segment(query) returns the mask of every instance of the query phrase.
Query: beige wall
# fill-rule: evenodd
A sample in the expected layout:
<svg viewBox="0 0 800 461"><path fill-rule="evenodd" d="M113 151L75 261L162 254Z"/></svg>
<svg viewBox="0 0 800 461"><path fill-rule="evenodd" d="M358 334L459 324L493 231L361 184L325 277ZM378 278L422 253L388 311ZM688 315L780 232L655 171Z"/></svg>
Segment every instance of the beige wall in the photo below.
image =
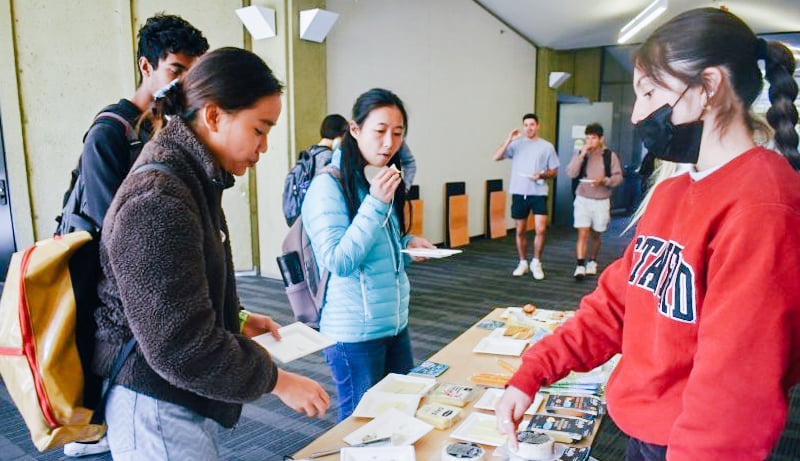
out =
<svg viewBox="0 0 800 461"><path fill-rule="evenodd" d="M275 258L281 254L281 243L288 229L284 220L281 203L284 178L289 169L293 165L299 151L318 140L318 126L326 112L325 45L299 40L299 10L325 7L325 0L275 0L256 3L276 10L276 38L254 41L252 50L264 58L278 77L287 86L282 113L278 123L270 132L268 152L256 167L258 229L259 241L260 275L279 277Z"/></svg>
<svg viewBox="0 0 800 461"><path fill-rule="evenodd" d="M445 181L466 181L470 199L470 235L483 234L484 180L508 177L508 164L492 162L488 157L512 128L520 126L519 116L533 107L536 50L469 0L407 0L328 0L327 8L342 14L324 45L298 40L298 11L326 5L324 0L87 0L56 1L48 0L0 0L0 62L14 64L0 66L0 100L17 241L19 248L51 234L62 196L81 149L81 138L96 112L108 103L131 96L135 88L135 33L146 18L159 11L182 15L205 33L212 47L247 46L262 57L287 86L282 117L270 135L268 152L249 177L240 178L223 202L233 231L236 269L248 269L259 263L262 275L277 276L275 264L286 229L281 210L282 182L298 151L317 140L320 120L331 111L347 115L356 96L371 87L384 86L397 92L407 103L410 115L410 141L419 165L418 179L425 202L425 234L434 241L444 241L442 190ZM276 9L277 38L250 42L233 9L251 3Z"/></svg>
<svg viewBox="0 0 800 461"><path fill-rule="evenodd" d="M352 105L359 94L373 87L385 87L395 92L403 99L409 113L409 134L407 140L417 160L421 198L425 201L424 234L434 242L444 241L443 183L453 181L465 181L470 204L469 234L477 235L485 233L485 179L502 178L507 187L510 162L494 162L489 157L513 128L521 127L521 115L534 109L534 98L536 49L470 0L368 0L328 0L328 9L341 14L328 39L328 109L349 117Z"/></svg>
<svg viewBox="0 0 800 461"><path fill-rule="evenodd" d="M61 199L81 150L81 140L94 115L106 105L133 94L138 77L135 67L136 32L147 18L158 12L180 15L204 32L212 49L223 46L244 46L245 32L234 11L249 0L119 0L99 2L92 0L73 0L66 2L48 0L0 1L0 61L13 64L0 68L0 100L16 236L18 247L24 247L51 234L55 226L54 218L60 211ZM223 204L233 233L234 262L237 269L250 269L254 266L250 203L251 191L249 177L237 178L235 186L224 194Z"/></svg>

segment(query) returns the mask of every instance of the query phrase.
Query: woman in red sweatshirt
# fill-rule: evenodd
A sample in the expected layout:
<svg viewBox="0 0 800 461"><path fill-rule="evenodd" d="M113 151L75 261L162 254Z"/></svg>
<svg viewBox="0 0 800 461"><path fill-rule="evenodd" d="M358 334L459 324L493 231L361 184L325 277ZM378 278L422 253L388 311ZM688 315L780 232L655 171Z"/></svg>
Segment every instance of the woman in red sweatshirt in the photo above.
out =
<svg viewBox="0 0 800 461"><path fill-rule="evenodd" d="M603 273L595 291L583 299L574 318L525 353L523 362L497 406L498 427L503 433L512 434L539 387L555 382L572 371L589 371L619 352L623 356L607 385L608 414L629 437L627 461L764 460L777 442L786 420L789 389L800 380L800 185L797 125L795 59L784 45L759 39L739 18L721 9L707 8L684 12L659 28L635 54L633 122L648 151L648 160L661 159L669 177L654 187L637 224L635 236L624 255ZM753 136L757 125L749 111L763 84L757 61L764 60L772 105L767 114L779 153L754 145ZM685 164L689 171L675 175L675 164ZM515 449L516 436L509 440Z"/></svg>

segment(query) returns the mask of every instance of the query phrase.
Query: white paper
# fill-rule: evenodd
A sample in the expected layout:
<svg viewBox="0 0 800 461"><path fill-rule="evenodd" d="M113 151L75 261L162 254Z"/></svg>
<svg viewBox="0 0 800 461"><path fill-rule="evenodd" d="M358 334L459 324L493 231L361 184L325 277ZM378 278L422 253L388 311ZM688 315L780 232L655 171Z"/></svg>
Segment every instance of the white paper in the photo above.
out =
<svg viewBox="0 0 800 461"><path fill-rule="evenodd" d="M411 416L415 414L423 395L419 394L402 394L382 392L377 390L369 390L361 399L353 413L353 417L374 418L384 413L390 409L395 409Z"/></svg>
<svg viewBox="0 0 800 461"><path fill-rule="evenodd" d="M345 447L340 452L340 457L341 461L416 461L414 446L392 446L390 447Z"/></svg>
<svg viewBox="0 0 800 461"><path fill-rule="evenodd" d="M413 257L436 258L442 258L451 256L463 252L463 250L455 249L447 249L437 248L433 249L427 248L407 248L400 251Z"/></svg>
<svg viewBox="0 0 800 461"><path fill-rule="evenodd" d="M334 341L326 337L317 331L300 322L298 322L282 327L278 330L281 336L281 341L275 340L271 333L267 333L253 337L252 339L257 342L269 352L272 358L283 363L287 363L304 356L323 349L336 343Z"/></svg>
<svg viewBox="0 0 800 461"><path fill-rule="evenodd" d="M595 180L593 179L586 178L582 178L578 181L581 183L594 183Z"/></svg>
<svg viewBox="0 0 800 461"><path fill-rule="evenodd" d="M478 353L513 356L520 356L529 343L528 340L513 339L508 337L503 336L506 328L497 328L488 335L480 340L477 345L473 348L473 352Z"/></svg>
<svg viewBox="0 0 800 461"><path fill-rule="evenodd" d="M403 375L394 373L390 373L370 389L387 393L425 395L432 387L436 385L437 381L432 378L422 377L411 375Z"/></svg>
<svg viewBox="0 0 800 461"><path fill-rule="evenodd" d="M506 319L513 316L517 319L525 319L549 323L562 323L574 315L574 311L561 311L537 308L531 315L526 314L523 312L521 307L509 307L501 314L501 318Z"/></svg>
<svg viewBox="0 0 800 461"><path fill-rule="evenodd" d="M492 411L495 411L495 405L502 396L504 392L504 389L489 388L484 393L479 400L475 403L474 408ZM545 396L537 392L532 403L524 414L531 415L537 412Z"/></svg>
<svg viewBox="0 0 800 461"><path fill-rule="evenodd" d="M411 445L432 430L433 426L425 422L401 412L393 408L391 408L368 423L344 437L344 441L350 445L356 445L380 438L391 437L392 445Z"/></svg>
<svg viewBox="0 0 800 461"><path fill-rule="evenodd" d="M451 434L452 438L498 447L506 443L507 436L498 432L497 427L496 416L477 412L469 415Z"/></svg>

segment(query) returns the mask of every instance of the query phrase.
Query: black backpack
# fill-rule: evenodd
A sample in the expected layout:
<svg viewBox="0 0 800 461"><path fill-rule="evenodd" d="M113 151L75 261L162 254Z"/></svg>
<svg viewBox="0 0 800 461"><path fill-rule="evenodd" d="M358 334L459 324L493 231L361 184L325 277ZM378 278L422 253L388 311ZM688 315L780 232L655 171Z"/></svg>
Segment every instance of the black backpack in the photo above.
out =
<svg viewBox="0 0 800 461"><path fill-rule="evenodd" d="M286 177L284 186L282 207L287 225L291 226L300 214L303 199L314 175L330 162L331 155L325 155L332 153L330 149L324 146L314 145L300 153L297 162L290 170Z"/></svg>
<svg viewBox="0 0 800 461"><path fill-rule="evenodd" d="M583 160L580 171L578 176L572 179L572 191L574 197L581 178L586 178L586 172L588 160L588 154ZM611 170L612 154L611 150L606 148L603 152L603 161L605 173L605 177L611 177L612 173Z"/></svg>
<svg viewBox="0 0 800 461"><path fill-rule="evenodd" d="M85 379L84 392L84 406L94 410L100 402L102 379L94 375L90 367L94 350L94 334L96 330L94 311L99 303L97 288L101 273L99 253L99 240L102 223L96 223L85 213L87 204L84 194L84 184L80 169L81 160L79 158L77 167L72 171L72 179L68 190L64 195L62 213L56 219L58 225L54 235L64 235L71 232L82 230L88 231L92 236L92 240L80 247L69 259L69 270L76 303L76 343L80 357ZM84 141L89 131L98 123L121 124L125 130L125 135L129 145L131 165L141 151L143 144L130 122L119 114L111 111L109 106L98 114L84 136ZM97 416L103 417L101 408Z"/></svg>
<svg viewBox="0 0 800 461"><path fill-rule="evenodd" d="M97 236L103 223L95 223L85 212L87 203L84 194L84 183L80 169L81 159L79 158L77 167L72 171L70 185L64 196L62 204L62 213L56 217L57 225L55 235L61 235L78 230L85 230ZM84 142L90 130L98 123L117 123L123 126L130 151L129 166L131 166L141 151L143 144L130 122L119 114L107 109L98 114L84 136Z"/></svg>

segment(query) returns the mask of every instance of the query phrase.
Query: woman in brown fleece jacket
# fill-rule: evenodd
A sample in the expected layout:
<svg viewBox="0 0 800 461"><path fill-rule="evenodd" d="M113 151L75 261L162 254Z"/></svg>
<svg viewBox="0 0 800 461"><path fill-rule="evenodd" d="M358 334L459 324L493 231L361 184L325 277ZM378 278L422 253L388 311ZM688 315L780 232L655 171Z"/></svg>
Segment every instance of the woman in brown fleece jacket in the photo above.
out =
<svg viewBox="0 0 800 461"><path fill-rule="evenodd" d="M220 426L232 427L240 416L242 404L271 392L292 409L312 416L325 414L330 399L320 385L308 378L278 369L266 351L247 337L270 331L277 336L277 324L264 315L250 314L240 334L239 311L228 230L221 204L222 190L233 185L233 175L243 175L267 149L267 134L280 115L282 86L260 58L242 49L223 48L203 56L180 82L175 82L155 100L155 115L175 114L163 129L145 147L132 171L142 164L161 163L170 170L144 170L128 175L118 191L105 218L101 243L101 262L105 277L98 286L102 305L98 310L94 371L107 377L115 357L132 335L138 341L134 353L127 359L110 392L106 413L109 442L114 459L218 459L217 434Z"/></svg>

